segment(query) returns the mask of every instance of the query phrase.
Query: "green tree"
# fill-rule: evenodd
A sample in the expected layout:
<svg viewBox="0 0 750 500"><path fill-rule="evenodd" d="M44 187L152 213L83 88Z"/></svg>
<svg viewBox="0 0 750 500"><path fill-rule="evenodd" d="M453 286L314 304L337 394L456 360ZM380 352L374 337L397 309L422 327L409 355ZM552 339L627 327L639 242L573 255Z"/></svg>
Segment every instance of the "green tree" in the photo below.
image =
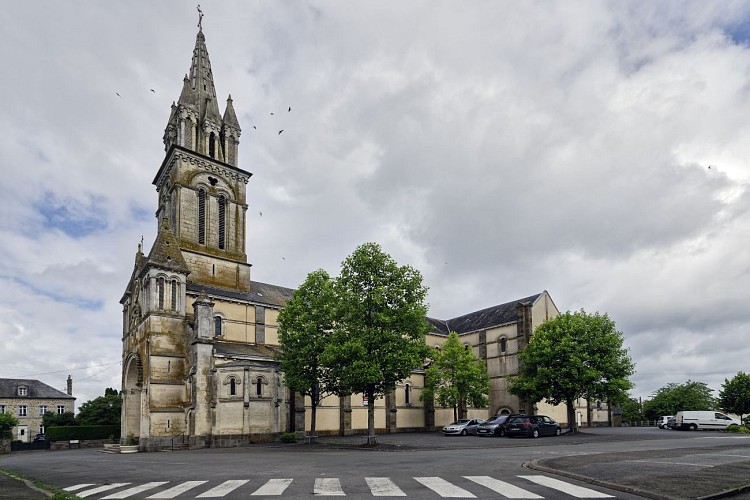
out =
<svg viewBox="0 0 750 500"><path fill-rule="evenodd" d="M82 425L120 425L122 400L120 394L115 389L107 388L105 391L105 395L86 402L81 405L77 416L77 421Z"/></svg>
<svg viewBox="0 0 750 500"><path fill-rule="evenodd" d="M375 243L366 243L359 247L343 262L341 273L334 286L337 297L335 335L334 342L329 345L324 358L339 389L338 394L364 393L368 402L368 441L374 434L374 409L375 399L394 389L397 382L407 377L414 369L422 367L428 351L423 336L431 329L425 319L427 308L425 301L427 288L423 286L421 274L409 266L400 266Z"/></svg>
<svg viewBox="0 0 750 500"><path fill-rule="evenodd" d="M432 362L426 371L425 380L425 387L420 397L424 400L435 399L441 406L449 406L453 408L454 420L459 419L459 409L464 409L469 405L476 407L484 407L488 406L489 379L486 364L475 356L471 349L462 345L456 332L451 332L445 342L440 349L432 348Z"/></svg>
<svg viewBox="0 0 750 500"><path fill-rule="evenodd" d="M337 392L329 375L330 370L323 364L322 357L325 350L332 341L333 332L335 299L332 280L326 271L318 270L309 274L304 282L295 292L279 315L279 339L281 351L277 358L280 362L286 387L311 398L311 411L310 435L315 435L316 425L316 410L323 398Z"/></svg>
<svg viewBox="0 0 750 500"><path fill-rule="evenodd" d="M719 407L726 411L740 415L742 422L744 415L750 413L750 375L743 372L738 372L731 380L725 379L719 394L718 403Z"/></svg>
<svg viewBox="0 0 750 500"><path fill-rule="evenodd" d="M0 438L13 439L12 430L14 426L18 425L18 419L10 413L0 413Z"/></svg>
<svg viewBox="0 0 750 500"><path fill-rule="evenodd" d="M652 398L644 402L643 407L644 416L649 420L655 420L664 415L676 415L677 412L683 410L713 410L716 405L716 401L712 394L713 390L704 383L689 380L682 384L670 383L659 389L653 394Z"/></svg>
<svg viewBox="0 0 750 500"><path fill-rule="evenodd" d="M615 323L605 314L588 314L583 310L573 313L569 311L545 322L537 327L528 344L519 354L520 364L519 375L511 380L510 392L527 401L534 402L545 400L553 404L566 403L569 432L576 430L574 401L579 398L605 400L617 405L627 399L627 392L633 385L628 379L634 372L634 366L627 349L623 348L623 337L621 332L617 331Z"/></svg>
<svg viewBox="0 0 750 500"><path fill-rule="evenodd" d="M638 399L632 398L628 398L620 403L620 405L622 412L622 418L623 422L638 422L644 420L643 415L641 411L641 405Z"/></svg>
<svg viewBox="0 0 750 500"><path fill-rule="evenodd" d="M56 426L58 427L63 426L74 426L78 425L78 421L77 421L73 412L65 412L61 414L52 413L48 411L43 416L42 421L45 428Z"/></svg>

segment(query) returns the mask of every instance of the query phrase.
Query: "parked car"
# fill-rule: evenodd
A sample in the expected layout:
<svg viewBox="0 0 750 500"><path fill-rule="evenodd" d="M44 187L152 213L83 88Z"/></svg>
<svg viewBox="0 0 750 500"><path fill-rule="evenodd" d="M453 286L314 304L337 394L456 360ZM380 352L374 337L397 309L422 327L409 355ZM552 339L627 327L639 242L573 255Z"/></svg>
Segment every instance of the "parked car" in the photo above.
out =
<svg viewBox="0 0 750 500"><path fill-rule="evenodd" d="M729 425L734 424L741 425L740 421L732 418L720 412L708 411L678 411L675 417L675 428L683 430L725 430Z"/></svg>
<svg viewBox="0 0 750 500"><path fill-rule="evenodd" d="M45 434L41 433L39 433L35 435L34 441L45 441L46 439L46 438Z"/></svg>
<svg viewBox="0 0 750 500"><path fill-rule="evenodd" d="M516 416L509 419L506 425L506 436L512 437L517 436L537 437L546 435L553 436L559 436L561 433L561 428L559 424L549 417L542 415L524 416Z"/></svg>
<svg viewBox="0 0 750 500"><path fill-rule="evenodd" d="M661 416L657 421L657 426L661 429L663 429L667 427L668 422L670 418L674 418L674 416L670 416L669 415L665 416Z"/></svg>
<svg viewBox="0 0 750 500"><path fill-rule="evenodd" d="M488 419L488 420L478 426L477 431L477 436L505 436L507 421L514 416L522 416L522 414L506 414L502 415L497 415Z"/></svg>
<svg viewBox="0 0 750 500"><path fill-rule="evenodd" d="M676 429L676 418L674 417L669 417L667 423L667 428L674 430Z"/></svg>
<svg viewBox="0 0 750 500"><path fill-rule="evenodd" d="M469 434L476 434L478 426L485 421L482 419L460 419L442 428L442 432L446 435L458 435L465 436Z"/></svg>

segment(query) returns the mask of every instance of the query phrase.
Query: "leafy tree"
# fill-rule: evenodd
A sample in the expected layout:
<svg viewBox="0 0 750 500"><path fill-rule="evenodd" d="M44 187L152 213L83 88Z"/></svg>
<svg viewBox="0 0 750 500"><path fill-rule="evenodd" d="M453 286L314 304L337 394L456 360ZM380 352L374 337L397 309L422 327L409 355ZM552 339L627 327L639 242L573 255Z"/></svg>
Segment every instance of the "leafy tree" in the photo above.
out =
<svg viewBox="0 0 750 500"><path fill-rule="evenodd" d="M482 360L478 359L470 349L461 344L457 332L451 332L441 349L432 348L432 363L426 371L425 386L421 396L422 400L435 398L440 405L453 407L454 420L459 419L459 408L464 409L470 404L475 407L484 407L488 405L489 380L486 365Z"/></svg>
<svg viewBox="0 0 750 500"><path fill-rule="evenodd" d="M120 425L122 400L120 394L115 389L107 388L104 395L83 403L79 409L77 420L81 425Z"/></svg>
<svg viewBox="0 0 750 500"><path fill-rule="evenodd" d="M279 337L281 352L277 357L281 364L285 385L294 391L310 397L312 410L311 416L310 433L314 436L316 428L316 410L323 398L336 392L333 383L328 376L329 372L322 360L323 353L332 340L333 333L335 300L332 280L326 271L318 270L309 274L304 282L295 292L279 315Z"/></svg>
<svg viewBox="0 0 750 500"><path fill-rule="evenodd" d="M745 414L750 413L750 375L743 372L738 372L730 381L726 378L719 393L718 406L726 411L740 415L741 419Z"/></svg>
<svg viewBox="0 0 750 500"><path fill-rule="evenodd" d="M73 412L65 412L61 414L52 413L48 411L44 414L42 418L43 425L45 428L56 426L74 426L78 425L78 421L77 421Z"/></svg>
<svg viewBox="0 0 750 500"><path fill-rule="evenodd" d="M334 342L329 345L323 358L339 388L339 394L364 393L368 402L368 438L374 435L374 409L375 399L394 389L397 382L405 378L415 369L421 367L428 352L423 336L431 329L425 319L427 308L425 301L427 288L423 286L421 274L409 266L400 266L375 243L366 243L357 248L343 263L341 273L334 286L337 298Z"/></svg>
<svg viewBox="0 0 750 500"><path fill-rule="evenodd" d="M716 400L712 395L713 389L711 389L704 383L689 380L683 384L671 383L659 389L653 394L652 398L644 402L643 407L644 416L649 420L655 420L664 415L675 415L678 411L685 410L713 410L716 404Z"/></svg>
<svg viewBox="0 0 750 500"><path fill-rule="evenodd" d="M634 366L627 349L623 348L623 337L621 332L617 331L615 323L605 314L588 314L583 310L573 313L569 311L543 323L537 327L528 344L518 355L521 363L519 374L511 380L510 392L525 400L537 402L545 399L553 404L566 403L569 432L576 430L574 401L578 398L605 400L617 405L627 399L627 392L633 385L628 379L634 372Z"/></svg>
<svg viewBox="0 0 750 500"><path fill-rule="evenodd" d="M644 420L643 415L641 411L641 406L640 402L636 399L632 398L628 398L620 404L622 412L622 418L624 422L638 422Z"/></svg>
<svg viewBox="0 0 750 500"><path fill-rule="evenodd" d="M13 439L12 430L18 423L18 419L10 413L0 413L0 438Z"/></svg>

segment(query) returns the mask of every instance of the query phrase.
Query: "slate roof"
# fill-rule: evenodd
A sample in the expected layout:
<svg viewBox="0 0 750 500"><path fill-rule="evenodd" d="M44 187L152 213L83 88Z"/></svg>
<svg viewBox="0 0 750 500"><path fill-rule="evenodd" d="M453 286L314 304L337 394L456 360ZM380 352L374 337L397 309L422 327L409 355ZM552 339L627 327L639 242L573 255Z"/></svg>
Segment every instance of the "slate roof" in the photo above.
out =
<svg viewBox="0 0 750 500"><path fill-rule="evenodd" d="M0 378L0 398L17 398L40 399L69 399L74 400L76 398L39 381L31 379L10 379ZM28 394L25 396L18 396L18 387L22 385L28 387Z"/></svg>
<svg viewBox="0 0 750 500"><path fill-rule="evenodd" d="M174 235L169 226L168 220L164 218L161 224L155 241L147 259L147 263L163 269L171 270L186 275L191 273L184 258Z"/></svg>
<svg viewBox="0 0 750 500"><path fill-rule="evenodd" d="M273 359L275 354L280 351L272 346L264 345L257 345L242 343L216 341L214 344L214 351L216 355L231 356L250 356L262 358Z"/></svg>
<svg viewBox="0 0 750 500"><path fill-rule="evenodd" d="M243 292L216 287L193 283L188 283L186 288L188 292L200 292L204 289L207 294L223 298L245 301L277 307L283 307L291 297L294 290L289 288L253 281L250 282L250 292Z"/></svg>
<svg viewBox="0 0 750 500"><path fill-rule="evenodd" d="M505 324L516 322L518 318L516 309L519 304L526 302L534 303L542 294L543 292L531 296L466 314L449 320L441 320L433 318L426 318L429 323L433 326L433 333L445 335L452 331L462 334L490 328Z"/></svg>

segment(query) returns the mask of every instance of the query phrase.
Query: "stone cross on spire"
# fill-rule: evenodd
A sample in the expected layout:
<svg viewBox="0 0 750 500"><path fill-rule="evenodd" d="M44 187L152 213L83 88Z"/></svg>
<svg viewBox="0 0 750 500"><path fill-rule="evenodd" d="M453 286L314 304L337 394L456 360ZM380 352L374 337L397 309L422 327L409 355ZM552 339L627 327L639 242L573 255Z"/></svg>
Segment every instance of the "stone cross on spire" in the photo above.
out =
<svg viewBox="0 0 750 500"><path fill-rule="evenodd" d="M203 14L199 4L197 6L197 10L199 14L199 20L198 25L199 31L202 31L202 22Z"/></svg>

